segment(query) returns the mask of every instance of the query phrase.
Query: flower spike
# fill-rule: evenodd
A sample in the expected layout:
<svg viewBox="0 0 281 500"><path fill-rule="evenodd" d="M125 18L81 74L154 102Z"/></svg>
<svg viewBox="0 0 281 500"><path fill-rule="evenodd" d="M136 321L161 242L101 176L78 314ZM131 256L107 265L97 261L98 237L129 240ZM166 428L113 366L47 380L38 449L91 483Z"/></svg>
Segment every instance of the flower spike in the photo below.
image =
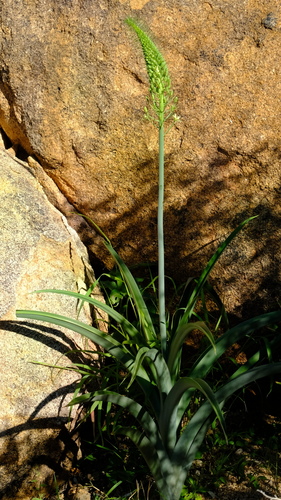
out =
<svg viewBox="0 0 281 500"><path fill-rule="evenodd" d="M125 22L135 31L141 45L144 57L150 85L150 98L148 98L148 102L153 113L151 114L148 107L144 108L146 118L155 122L161 127L166 120L173 115L176 108L177 100L174 96L171 86L171 82L166 62L161 53L149 36L139 25L136 21L131 18L127 18Z"/></svg>

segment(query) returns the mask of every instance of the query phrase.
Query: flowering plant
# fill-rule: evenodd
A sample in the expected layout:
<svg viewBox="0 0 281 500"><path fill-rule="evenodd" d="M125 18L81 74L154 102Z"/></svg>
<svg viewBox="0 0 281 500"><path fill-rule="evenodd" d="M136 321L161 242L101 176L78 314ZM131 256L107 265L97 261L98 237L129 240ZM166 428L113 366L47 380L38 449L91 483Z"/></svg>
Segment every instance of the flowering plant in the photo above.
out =
<svg viewBox="0 0 281 500"><path fill-rule="evenodd" d="M281 311L266 314L246 321L230 329L216 339L205 322L198 321L194 313L194 309L213 267L222 253L251 218L241 223L219 247L195 283L192 292L171 318L166 316L165 293L164 239L163 221L164 211L164 135L178 118L175 113L177 101L173 93L166 63L162 55L147 33L133 19L129 18L125 21L135 32L143 50L150 86L150 93L144 115L157 126L159 135L159 187L158 212L158 321L154 321L137 282L131 272L103 233L104 243L118 267L129 298L133 304L135 316L134 321L122 314L111 304L105 304L91 297L90 293L82 294L61 290L41 290L36 293L45 292L68 295L104 311L109 316L109 329L108 333L78 320L46 312L17 310L17 317L44 321L67 328L79 333L101 346L117 363L121 363L129 378L128 386L121 385L119 392L109 386L79 395L72 400L71 405L86 403L90 405L89 413L94 411L101 402L118 405L135 418L135 426L118 425L115 430L129 437L138 448L150 469L161 497L166 500L179 500L188 472L212 421L217 417L225 433L225 424L222 409L226 399L236 391L259 378L281 372L281 363L260 364L262 354L258 352L241 367L234 372L228 381L214 392L205 379L216 362L230 346L259 329L281 320ZM204 352L199 354L187 373L182 370L182 349L187 336L194 330L200 330L210 341ZM191 417L189 410L195 390L202 394L202 404ZM166 122L170 123L165 131Z"/></svg>

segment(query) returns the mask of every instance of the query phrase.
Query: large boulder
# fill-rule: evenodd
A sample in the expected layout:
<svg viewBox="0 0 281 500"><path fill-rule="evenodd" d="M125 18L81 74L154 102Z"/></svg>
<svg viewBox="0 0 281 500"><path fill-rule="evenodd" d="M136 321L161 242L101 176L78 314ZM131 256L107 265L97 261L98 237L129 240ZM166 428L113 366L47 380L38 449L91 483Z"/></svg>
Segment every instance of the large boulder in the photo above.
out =
<svg viewBox="0 0 281 500"><path fill-rule="evenodd" d="M54 294L31 294L35 289L56 288L84 292L93 280L93 276L85 247L61 213L51 205L27 163L10 158L4 150L0 149L0 176L1 180L0 215L1 236L0 257L1 266L0 283L0 353L1 373L0 396L0 497L26 500L42 494L41 484L53 479L54 473L61 480L67 472L64 468L65 452L72 448L73 458L77 447L73 441L71 447L62 436L70 436L67 431L67 423L76 415L73 410L71 419L67 405L72 396L79 378L77 373L40 366L31 362L71 367L74 362L87 361L86 355L76 349L91 348L79 335L64 329L36 322L16 320L16 309L36 309L65 315L73 318L77 317L77 302ZM92 312L84 307L79 318L88 324L92 323Z"/></svg>
<svg viewBox="0 0 281 500"><path fill-rule="evenodd" d="M167 272L179 281L198 272L223 238L241 221L251 215L260 214L241 238L234 243L213 275L230 311L254 301L254 309L276 307L279 292L280 260L276 257L280 251L280 166L281 108L280 47L281 37L280 6L278 1L254 0L246 4L244 0L200 0L184 2L180 0L128 0L74 1L40 0L36 2L17 1L16 9L13 2L3 0L1 66L0 123L10 140L20 145L20 155L34 155L71 204L79 211L91 217L108 235L129 264L139 261L156 260L157 132L150 123L142 119L148 85L142 54L124 21L127 16L139 17L149 26L166 57L179 103L178 112L182 119L166 137L166 238ZM89 248L105 263L110 264L104 250L94 239Z"/></svg>

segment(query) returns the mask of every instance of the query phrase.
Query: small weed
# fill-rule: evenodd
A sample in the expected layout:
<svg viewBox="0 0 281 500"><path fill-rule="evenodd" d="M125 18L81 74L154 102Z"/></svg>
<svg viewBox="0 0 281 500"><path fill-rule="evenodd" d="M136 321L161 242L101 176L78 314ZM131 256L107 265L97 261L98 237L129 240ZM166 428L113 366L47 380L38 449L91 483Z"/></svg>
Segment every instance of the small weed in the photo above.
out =
<svg viewBox="0 0 281 500"><path fill-rule="evenodd" d="M45 490L46 486L46 484L37 479L34 479L29 482L34 484L34 487L37 493L37 496L32 498L32 500L43 500L45 496L45 494L40 490Z"/></svg>
<svg viewBox="0 0 281 500"><path fill-rule="evenodd" d="M37 492L37 496L32 498L32 500L44 500L46 497L46 491L47 485L37 479L36 479L29 481L34 484L35 488ZM53 483L52 488L56 497L56 500L60 500L59 489L59 488L56 476L54 473L53 479ZM44 492L40 490L45 490L45 492Z"/></svg>

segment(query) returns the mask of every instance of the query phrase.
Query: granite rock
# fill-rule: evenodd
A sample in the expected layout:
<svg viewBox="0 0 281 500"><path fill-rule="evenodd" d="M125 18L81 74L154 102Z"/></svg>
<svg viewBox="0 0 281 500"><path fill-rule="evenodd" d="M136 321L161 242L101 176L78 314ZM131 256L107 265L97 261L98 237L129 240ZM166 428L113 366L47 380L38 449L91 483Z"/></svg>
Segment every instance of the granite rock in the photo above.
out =
<svg viewBox="0 0 281 500"><path fill-rule="evenodd" d="M166 58L179 102L178 113L182 119L166 138L166 203L165 207L167 273L179 282L198 273L221 241L239 222L252 215L260 215L233 244L214 272L213 281L230 311L249 315L252 303L254 310L276 308L280 292L280 217L281 79L280 70L281 14L280 2L276 0L229 1L225 0L102 0L96 1L18 0L16 10L13 2L4 0L2 9L0 123L11 142L20 144L20 154L34 155L67 199L78 211L91 217L108 235L128 264L156 259L157 132L149 122L143 120L143 109L148 88L146 73L140 49L123 21L128 15L139 18L149 26ZM95 239L88 244L90 249L106 266L111 264L103 247Z"/></svg>
<svg viewBox="0 0 281 500"><path fill-rule="evenodd" d="M61 478L65 469L60 463L68 445L61 435L68 436L69 408L67 404L71 399L79 377L76 373L38 365L33 363L43 363L67 367L78 361L86 361L86 356L76 350L87 347L94 350L94 345L85 342L79 334L61 328L26 320L17 320L15 315L16 309L34 309L52 312L75 318L77 314L77 301L53 294L31 294L35 290L53 288L84 292L94 277L88 258L87 250L61 213L51 205L27 163L10 158L6 152L0 149L0 176L1 180L0 215L1 238L0 257L1 266L0 281L0 352L1 374L0 397L1 402L0 419L0 498L25 499L35 497L39 480L44 483L56 473ZM92 312L85 306L79 318L88 324L92 324ZM94 353L87 360L95 359ZM75 415L74 409L70 421Z"/></svg>

